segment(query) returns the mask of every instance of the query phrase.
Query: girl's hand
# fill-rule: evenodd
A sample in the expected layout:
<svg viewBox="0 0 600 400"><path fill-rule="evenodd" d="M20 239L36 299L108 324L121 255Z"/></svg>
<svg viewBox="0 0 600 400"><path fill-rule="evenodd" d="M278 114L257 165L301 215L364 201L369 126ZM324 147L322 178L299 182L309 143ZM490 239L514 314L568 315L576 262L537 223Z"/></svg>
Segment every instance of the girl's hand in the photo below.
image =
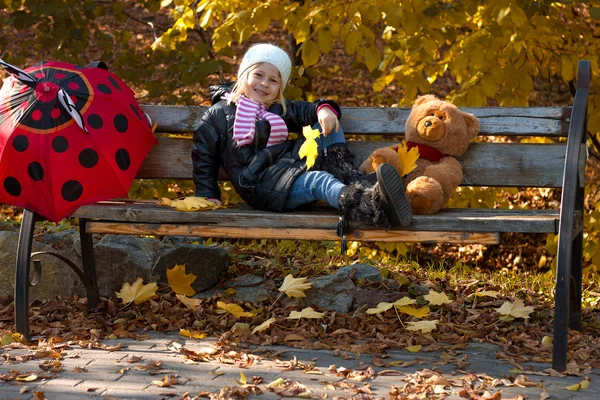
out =
<svg viewBox="0 0 600 400"><path fill-rule="evenodd" d="M328 107L323 107L318 111L317 118L318 116L318 121L321 127L323 135L327 137L330 132L334 132L339 130L339 122L337 117L335 113Z"/></svg>
<svg viewBox="0 0 600 400"><path fill-rule="evenodd" d="M222 204L222 203L219 199L215 198L209 198L206 200L208 200L214 203L218 206L221 206Z"/></svg>

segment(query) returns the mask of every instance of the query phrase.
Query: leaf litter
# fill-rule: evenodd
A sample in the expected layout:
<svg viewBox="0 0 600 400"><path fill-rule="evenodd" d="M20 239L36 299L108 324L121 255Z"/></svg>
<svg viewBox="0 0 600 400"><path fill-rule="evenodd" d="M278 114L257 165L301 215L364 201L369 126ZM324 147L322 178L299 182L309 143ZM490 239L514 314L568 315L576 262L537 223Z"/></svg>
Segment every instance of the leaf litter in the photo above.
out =
<svg viewBox="0 0 600 400"><path fill-rule="evenodd" d="M43 360L39 371L20 371L17 367L0 379L28 382L52 379L62 372L60 358L75 357L76 347L100 349L108 352L123 350L122 344L102 344L103 339L132 338L142 340L147 339L146 330L180 332L188 338L216 337L219 341L213 346L202 349L190 348L174 342L167 347L188 363L213 362L247 368L261 361L261 356L247 352L247 347L290 343L308 349L330 349L345 361L359 354L372 354L372 366L382 368L395 367L401 369L374 371L370 366L360 369L331 366L330 371L344 380L335 382L322 382L327 387L344 387L359 395L370 396L368 382L376 376L392 374L401 376L405 384L392 387L388 396L398 399L416 395L422 398L443 398L454 390L469 398L494 399L493 389L497 387L538 385L528 380L527 375L580 376L583 380L568 390L585 390L589 383L587 376L598 366L600 333L598 311L583 308L583 332L571 331L569 339L569 366L563 374L550 369L541 371L523 367L526 362L550 362L552 354L552 301L541 292L523 290L518 293L505 293L493 280L449 279L445 276L428 276L426 270L389 271L390 278L401 272L403 296L394 303L382 304L372 311L358 315L311 309L312 318L289 319L293 314L302 315L301 296L309 287L304 278L327 272L316 264L310 266L295 252L267 253L246 248L244 256L230 268L233 274L255 273L264 276L265 280L283 283L285 277L295 296L279 302L271 296L260 303L236 302L228 294L218 294L210 298L188 298L172 291L148 290L141 281L123 298L104 298L94 310L88 312L85 298L60 297L32 304L31 334L43 338L36 343L29 343L10 331L12 318L11 298L0 298L0 308L7 313L1 321L8 321L0 326L5 362L17 364L33 359ZM418 357L410 361L388 359L386 352L392 349L414 349L419 352L442 351L438 364L454 364L461 372L470 362L460 351L470 342L485 342L500 346L496 357L513 364L516 377L497 379L466 373L450 380L434 370L422 369L415 373L403 373L402 369L427 363ZM210 394L216 399L225 394L243 396L269 391L284 397L288 395L311 395L299 383L285 380L268 386L268 381L258 386L253 376L244 385L223 388L220 394ZM178 384L176 371L167 371L157 362L131 359L131 367L164 377L154 380L166 386ZM277 364L283 370L299 369L309 374L321 375L323 370L296 360ZM383 283L356 282L358 286L372 288ZM418 286L429 288L428 295L412 289ZM10 349L29 352L12 356ZM277 353L262 355L278 359ZM125 367L117 372L125 374L130 367ZM399 311L410 307L411 313ZM182 269L179 276L186 278Z"/></svg>

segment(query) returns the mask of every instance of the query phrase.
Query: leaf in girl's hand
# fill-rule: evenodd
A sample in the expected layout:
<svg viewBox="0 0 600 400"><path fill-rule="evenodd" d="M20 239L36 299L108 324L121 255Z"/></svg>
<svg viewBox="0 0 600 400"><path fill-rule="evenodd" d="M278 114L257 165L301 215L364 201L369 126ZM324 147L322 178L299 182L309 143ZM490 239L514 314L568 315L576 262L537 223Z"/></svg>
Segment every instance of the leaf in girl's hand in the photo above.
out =
<svg viewBox="0 0 600 400"><path fill-rule="evenodd" d="M313 129L309 126L305 126L303 129L303 134L305 138L305 141L300 148L299 153L300 158L306 158L307 170L313 167L315 163L316 159L318 155L318 146L316 140L320 135L321 133L319 130Z"/></svg>
<svg viewBox="0 0 600 400"><path fill-rule="evenodd" d="M398 155L401 162L401 168L400 175L405 176L417 167L416 162L420 156L418 147L414 147L408 150L406 143L407 142L403 142L398 145Z"/></svg>

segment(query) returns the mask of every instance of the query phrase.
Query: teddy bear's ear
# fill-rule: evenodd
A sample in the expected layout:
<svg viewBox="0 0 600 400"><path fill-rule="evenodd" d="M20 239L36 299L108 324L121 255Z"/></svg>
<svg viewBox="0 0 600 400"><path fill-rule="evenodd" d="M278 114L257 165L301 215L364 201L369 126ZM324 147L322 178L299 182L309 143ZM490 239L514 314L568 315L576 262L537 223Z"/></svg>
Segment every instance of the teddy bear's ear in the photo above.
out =
<svg viewBox="0 0 600 400"><path fill-rule="evenodd" d="M479 132L480 128L479 120L473 115L469 113L463 112L462 113L467 126L467 130L470 138L473 138L477 136Z"/></svg>
<svg viewBox="0 0 600 400"><path fill-rule="evenodd" d="M429 95L424 95L419 97L416 99L414 105L413 103L413 108L425 103L436 100L440 100L435 95L427 94Z"/></svg>

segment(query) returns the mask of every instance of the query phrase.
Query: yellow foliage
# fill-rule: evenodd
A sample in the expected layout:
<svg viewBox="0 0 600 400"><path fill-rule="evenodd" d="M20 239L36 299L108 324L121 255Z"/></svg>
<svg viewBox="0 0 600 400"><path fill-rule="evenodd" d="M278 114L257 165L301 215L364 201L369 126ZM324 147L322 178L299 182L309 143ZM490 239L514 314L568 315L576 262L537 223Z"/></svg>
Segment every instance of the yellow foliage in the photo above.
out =
<svg viewBox="0 0 600 400"><path fill-rule="evenodd" d="M302 145L299 150L299 158L306 158L306 162L307 170L313 167L317 157L318 157L318 146L315 139L319 137L321 133L319 130L313 129L309 126L305 126L303 129L303 134L305 138L305 141Z"/></svg>
<svg viewBox="0 0 600 400"><path fill-rule="evenodd" d="M400 175L405 176L409 174L413 170L417 167L416 162L420 156L418 147L414 147L409 150L408 149L405 141L398 144L398 155L401 163L401 168Z"/></svg>
<svg viewBox="0 0 600 400"><path fill-rule="evenodd" d="M290 297L297 297L295 298L305 297L304 291L308 289L312 286L312 283L304 283L308 278L295 278L289 273L285 278L281 286L278 290L285 293Z"/></svg>
<svg viewBox="0 0 600 400"><path fill-rule="evenodd" d="M428 294L423 296L425 300L426 300L432 305L440 305L452 303L452 299L451 301L448 296L444 293L439 293L435 291L431 290Z"/></svg>
<svg viewBox="0 0 600 400"><path fill-rule="evenodd" d="M175 267L166 270L166 275L169 283L172 289L175 293L188 296L192 296L196 294L195 290L190 286L198 277L192 273L188 274L185 273L185 265L175 265Z"/></svg>
<svg viewBox="0 0 600 400"><path fill-rule="evenodd" d="M437 326L438 320L435 320L431 321L426 321L410 322L406 323L409 325L405 328L410 331L419 331L422 333L428 333L432 331L437 328Z"/></svg>
<svg viewBox="0 0 600 400"><path fill-rule="evenodd" d="M180 329L179 333L181 336L198 339L202 339L207 337L207 334L202 332L195 332L188 330L184 329Z"/></svg>
<svg viewBox="0 0 600 400"><path fill-rule="evenodd" d="M288 317L285 318L288 319L298 319L302 318L317 319L324 317L324 313L322 313L315 311L312 307L308 307L299 312L297 311L292 311Z"/></svg>
<svg viewBox="0 0 600 400"><path fill-rule="evenodd" d="M397 310L401 312L418 318L422 318L429 314L430 309L428 308L430 307L424 307L417 309L413 307L409 306L403 306L399 307L396 307Z"/></svg>
<svg viewBox="0 0 600 400"><path fill-rule="evenodd" d="M158 288L155 282L144 285L142 277L138 277L133 284L124 283L120 292L116 292L117 297L121 298L124 304L128 304L134 302L136 305L144 302L156 295L156 291Z"/></svg>
<svg viewBox="0 0 600 400"><path fill-rule="evenodd" d="M254 312L250 312L244 311L242 307L236 304L229 304L218 300L217 304L217 308L224 311L220 311L224 313L227 312L231 314L235 317L237 318L244 317L252 317L256 314Z"/></svg>
<svg viewBox="0 0 600 400"><path fill-rule="evenodd" d="M534 311L535 307L531 306L525 306L523 300L517 298L513 303L506 301L496 311L503 315L502 320L509 321L513 319L518 318L528 319L530 316L529 314Z"/></svg>
<svg viewBox="0 0 600 400"><path fill-rule="evenodd" d="M159 205L164 205L169 206L176 210L180 211L184 211L188 212L202 210L212 210L220 208L216 204L204 197L186 197L175 200L172 200L167 198L163 198L156 203Z"/></svg>
<svg viewBox="0 0 600 400"><path fill-rule="evenodd" d="M254 328L252 331L253 335L254 334L258 332L261 332L269 328L272 323L276 322L276 318L270 318Z"/></svg>
<svg viewBox="0 0 600 400"><path fill-rule="evenodd" d="M201 302L199 299L192 299L184 295L180 294L176 294L177 299L183 303L187 308L193 309L199 306Z"/></svg>

